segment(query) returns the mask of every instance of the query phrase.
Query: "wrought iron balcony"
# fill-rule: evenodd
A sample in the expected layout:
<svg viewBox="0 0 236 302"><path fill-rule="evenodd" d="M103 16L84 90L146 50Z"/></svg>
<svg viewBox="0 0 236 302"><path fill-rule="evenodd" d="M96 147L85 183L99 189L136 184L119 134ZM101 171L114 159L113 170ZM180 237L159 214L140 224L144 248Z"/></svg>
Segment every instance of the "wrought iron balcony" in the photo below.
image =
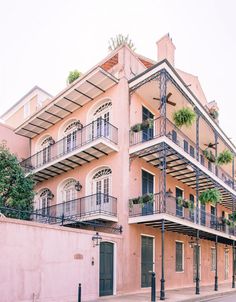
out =
<svg viewBox="0 0 236 302"><path fill-rule="evenodd" d="M168 119L166 117L166 136L173 142L177 145L192 157L196 159L196 144L186 135L178 128ZM162 136L161 129L161 122L163 118L159 117L153 121L153 128L149 129L142 130L137 132L130 131L130 146L132 146L152 140L158 138ZM230 187L236 190L236 185L234 185L233 179L231 175L230 175L224 170L221 167L217 166L206 159L201 148L199 148L199 163L213 173L225 183Z"/></svg>
<svg viewBox="0 0 236 302"><path fill-rule="evenodd" d="M176 217L180 218L181 220L185 220L192 223L193 227L198 224L199 225L222 232L228 235L236 235L236 230L234 226L230 226L226 224L226 222L222 218L215 215L210 214L199 208L199 209L194 206L190 208L183 206L178 205L177 198L173 196L166 196L166 203L165 207L161 199L161 195L162 194L158 193L154 195L153 202L149 202L140 204L133 204L132 198L129 202L130 206L129 215L130 218L135 217L141 217L139 216L147 217L148 215L163 214L167 214ZM151 220L155 220L152 215Z"/></svg>
<svg viewBox="0 0 236 302"><path fill-rule="evenodd" d="M101 118L83 127L82 129L74 131L73 133L43 149L32 156L21 162L21 166L25 169L26 173L32 172L37 181L41 181L57 175L79 166L80 166L93 160L117 150L118 134L118 129L108 122Z"/></svg>
<svg viewBox="0 0 236 302"><path fill-rule="evenodd" d="M94 220L97 219L107 221L117 221L117 198L101 193L95 194L73 200L54 205L40 209L35 210L35 215L31 218L40 222L51 223L59 223L63 220L65 224L73 224L82 221Z"/></svg>

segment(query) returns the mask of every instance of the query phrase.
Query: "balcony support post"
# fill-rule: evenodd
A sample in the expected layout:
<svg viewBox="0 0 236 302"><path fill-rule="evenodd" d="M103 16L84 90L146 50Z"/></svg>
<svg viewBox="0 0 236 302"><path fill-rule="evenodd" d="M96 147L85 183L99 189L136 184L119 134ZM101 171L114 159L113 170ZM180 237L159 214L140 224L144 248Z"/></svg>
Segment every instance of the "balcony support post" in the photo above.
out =
<svg viewBox="0 0 236 302"><path fill-rule="evenodd" d="M160 212L165 213L166 211L166 159L167 147L165 143L162 143L161 146L161 173L159 181L160 202Z"/></svg>
<svg viewBox="0 0 236 302"><path fill-rule="evenodd" d="M196 107L195 109L196 117L196 160L199 161L199 122L200 116L199 111Z"/></svg>
<svg viewBox="0 0 236 302"><path fill-rule="evenodd" d="M199 230L197 230L196 245L196 289L195 294L200 294L200 285L199 270L199 259L200 261L199 256Z"/></svg>
<svg viewBox="0 0 236 302"><path fill-rule="evenodd" d="M235 288L235 259L236 261L235 256L235 242L233 239L232 254L232 288Z"/></svg>
<svg viewBox="0 0 236 302"><path fill-rule="evenodd" d="M217 158L218 154L218 145L217 147L218 143L218 132L216 130L215 128L214 133L215 143L214 141L215 145L215 158ZM216 164L215 167L215 175L218 176L218 168Z"/></svg>
<svg viewBox="0 0 236 302"><path fill-rule="evenodd" d="M160 300L165 300L165 280L164 263L164 242L165 226L165 222L163 218L162 223L162 227L161 231L162 239L162 247L161 251L162 255L161 270L161 278L160 283L161 281L160 290Z"/></svg>
<svg viewBox="0 0 236 302"><path fill-rule="evenodd" d="M166 90L167 86L166 84L167 82L166 71L163 70L160 75L160 103L161 101L160 114L161 118L160 121L160 132L162 136L165 136L166 134Z"/></svg>
<svg viewBox="0 0 236 302"><path fill-rule="evenodd" d="M235 188L235 179L234 181L235 177L235 171L234 167L235 165L235 161L234 163L235 156L233 156L232 167L232 186L234 190Z"/></svg>
<svg viewBox="0 0 236 302"><path fill-rule="evenodd" d="M218 291L218 236L216 236L215 243L215 279L214 290L217 291Z"/></svg>
<svg viewBox="0 0 236 302"><path fill-rule="evenodd" d="M196 223L199 224L199 211L200 213L199 204L199 170L197 167L196 172Z"/></svg>

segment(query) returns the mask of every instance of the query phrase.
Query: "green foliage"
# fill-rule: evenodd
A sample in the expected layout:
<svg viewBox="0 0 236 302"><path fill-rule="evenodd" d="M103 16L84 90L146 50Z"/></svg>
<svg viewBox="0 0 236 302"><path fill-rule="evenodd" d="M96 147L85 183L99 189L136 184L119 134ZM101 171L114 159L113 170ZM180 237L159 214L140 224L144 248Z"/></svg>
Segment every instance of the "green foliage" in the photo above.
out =
<svg viewBox="0 0 236 302"><path fill-rule="evenodd" d="M200 193L202 194L199 195L199 199L202 204L205 204L210 203L214 205L215 205L220 202L221 202L222 198L221 194L218 189L214 188L212 189L208 189Z"/></svg>
<svg viewBox="0 0 236 302"><path fill-rule="evenodd" d="M135 124L135 125L131 127L131 131L134 132L139 132L143 130L150 129L152 129L154 124L154 120L152 119L147 119L145 120L141 123Z"/></svg>
<svg viewBox="0 0 236 302"><path fill-rule="evenodd" d="M231 214L229 214L229 219L235 222L236 222L236 211L235 211Z"/></svg>
<svg viewBox="0 0 236 302"><path fill-rule="evenodd" d="M71 70L67 79L68 84L71 84L73 82L81 76L81 72L80 72L77 70L73 70L72 72Z"/></svg>
<svg viewBox="0 0 236 302"><path fill-rule="evenodd" d="M182 207L183 206L184 208L188 208L190 212L193 212L194 210L194 203L192 201L183 199L184 198L180 196L176 199L178 206Z"/></svg>
<svg viewBox="0 0 236 302"><path fill-rule="evenodd" d="M17 159L15 155L11 154L5 145L0 145L0 207L5 207L12 208L16 210L24 211L32 211L33 207L33 202L34 194L33 189L34 183L31 177L25 177L24 172ZM14 218L29 219L29 215L24 213L19 214L17 211L14 212L9 210L4 209L0 209L0 212L4 214L5 216Z"/></svg>
<svg viewBox="0 0 236 302"><path fill-rule="evenodd" d="M205 149L203 152L204 156L211 162L214 163L216 160L214 155L211 150Z"/></svg>
<svg viewBox="0 0 236 302"><path fill-rule="evenodd" d="M228 164L232 162L233 158L233 156L232 152L226 149L227 150L222 151L217 157L216 161L218 165Z"/></svg>
<svg viewBox="0 0 236 302"><path fill-rule="evenodd" d="M135 52L135 48L136 49L134 44L130 38L129 39L129 35L125 36L123 34L119 34L114 38L110 38L109 43L108 50L111 51L115 50L116 49L120 46L122 45L126 45Z"/></svg>
<svg viewBox="0 0 236 302"><path fill-rule="evenodd" d="M132 208L134 204L138 204L142 206L140 207L145 207L143 206L147 203L153 203L154 201L154 194L152 193L149 193L145 194L141 196L131 199L129 204L130 208Z"/></svg>
<svg viewBox="0 0 236 302"><path fill-rule="evenodd" d="M180 109L179 110L174 112L173 117L174 122L177 127L183 127L181 126L191 127L191 126L194 122L196 120L196 116L195 112L191 109L187 107L182 107L184 108Z"/></svg>

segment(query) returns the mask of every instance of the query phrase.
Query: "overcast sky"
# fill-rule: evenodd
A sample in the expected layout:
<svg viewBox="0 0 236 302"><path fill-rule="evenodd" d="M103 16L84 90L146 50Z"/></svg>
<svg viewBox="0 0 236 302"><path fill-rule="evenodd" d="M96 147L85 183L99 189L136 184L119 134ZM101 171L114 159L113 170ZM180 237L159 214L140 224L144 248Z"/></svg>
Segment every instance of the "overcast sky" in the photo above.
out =
<svg viewBox="0 0 236 302"><path fill-rule="evenodd" d="M156 41L165 34L169 32L176 47L176 67L199 76L208 101L216 100L220 108L220 123L225 132L236 142L236 116L235 112L236 92L236 78L235 74L236 66L236 0L116 0L4 0L0 0L0 115L17 101L36 84L53 95L65 87L66 78L70 70L77 69L84 72L106 56L109 38L119 33L129 34L136 46L137 52L156 60Z"/></svg>

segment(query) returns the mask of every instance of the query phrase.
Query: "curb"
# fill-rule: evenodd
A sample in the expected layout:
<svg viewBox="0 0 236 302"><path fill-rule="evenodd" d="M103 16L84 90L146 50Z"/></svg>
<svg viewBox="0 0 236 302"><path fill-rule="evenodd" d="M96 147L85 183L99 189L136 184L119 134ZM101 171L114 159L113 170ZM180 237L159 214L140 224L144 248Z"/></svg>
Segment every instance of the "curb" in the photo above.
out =
<svg viewBox="0 0 236 302"><path fill-rule="evenodd" d="M236 293L236 290L231 290L229 291L216 293L204 296L200 296L193 298L186 299L179 302L205 302L213 300L217 298L225 296L229 296Z"/></svg>

